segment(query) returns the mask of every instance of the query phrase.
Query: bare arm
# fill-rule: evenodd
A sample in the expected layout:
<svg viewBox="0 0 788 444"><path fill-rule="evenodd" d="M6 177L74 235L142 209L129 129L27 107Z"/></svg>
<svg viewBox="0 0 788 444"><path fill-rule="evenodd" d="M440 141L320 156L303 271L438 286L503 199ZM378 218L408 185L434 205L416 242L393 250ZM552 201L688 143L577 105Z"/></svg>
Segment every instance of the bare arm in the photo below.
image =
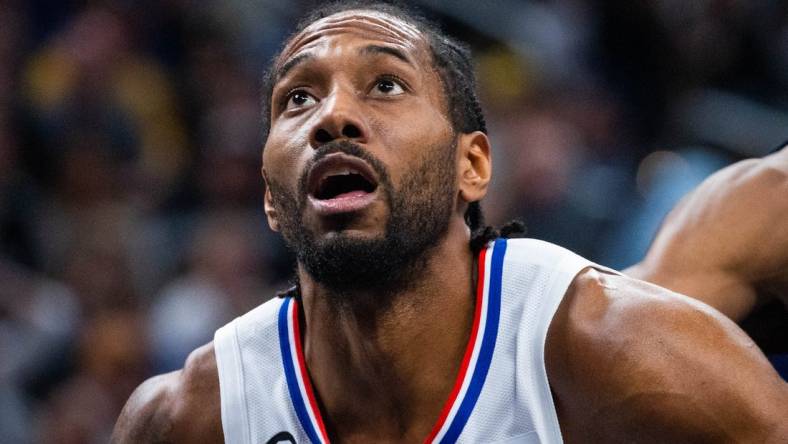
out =
<svg viewBox="0 0 788 444"><path fill-rule="evenodd" d="M172 423L172 405L180 383L181 371L149 378L135 390L124 407L116 424L111 441L113 444L136 443L165 443L171 441Z"/></svg>
<svg viewBox="0 0 788 444"><path fill-rule="evenodd" d="M111 440L112 444L139 443L174 443L178 442L205 443L223 442L221 423L218 384L218 375L212 343L193 351L182 370L154 377L146 381L138 387L127 402L115 426Z"/></svg>
<svg viewBox="0 0 788 444"><path fill-rule="evenodd" d="M550 326L547 347L547 367L563 433L567 442L696 442L777 443L788 442L788 384L783 382L757 347L733 322L707 306L691 299L643 282L590 270L578 276Z"/></svg>
<svg viewBox="0 0 788 444"><path fill-rule="evenodd" d="M752 159L737 163L714 174L681 201L665 220L643 261L624 271L628 275L657 284L708 303L736 321L743 319L753 308L760 298L776 296L788 297L788 146L776 153L761 159Z"/></svg>

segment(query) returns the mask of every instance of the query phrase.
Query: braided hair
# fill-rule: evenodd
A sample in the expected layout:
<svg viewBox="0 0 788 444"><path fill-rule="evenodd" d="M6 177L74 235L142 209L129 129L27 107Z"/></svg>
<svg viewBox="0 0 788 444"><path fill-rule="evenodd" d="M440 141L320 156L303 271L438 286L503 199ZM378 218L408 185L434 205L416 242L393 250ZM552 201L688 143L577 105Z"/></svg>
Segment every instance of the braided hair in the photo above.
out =
<svg viewBox="0 0 788 444"><path fill-rule="evenodd" d="M476 82L470 50L467 46L442 32L438 25L427 19L408 5L392 2L353 0L341 0L333 2L320 4L301 20L297 24L294 31L286 40L282 48L294 37L315 21L347 10L367 10L381 12L409 23L416 27L426 38L434 66L440 77L444 95L447 101L448 116L454 131L465 133L480 131L487 134L487 125L476 90ZM479 251L490 241L499 237L508 237L525 231L525 225L519 220L512 221L499 228L485 225L481 204L477 201L469 203L463 218L471 231L470 247L475 254ZM271 98L276 78L276 60L281 54L277 54L263 78L262 95L262 128L263 140L267 139L270 129L271 107ZM282 293L288 294L297 289L297 283L293 288Z"/></svg>

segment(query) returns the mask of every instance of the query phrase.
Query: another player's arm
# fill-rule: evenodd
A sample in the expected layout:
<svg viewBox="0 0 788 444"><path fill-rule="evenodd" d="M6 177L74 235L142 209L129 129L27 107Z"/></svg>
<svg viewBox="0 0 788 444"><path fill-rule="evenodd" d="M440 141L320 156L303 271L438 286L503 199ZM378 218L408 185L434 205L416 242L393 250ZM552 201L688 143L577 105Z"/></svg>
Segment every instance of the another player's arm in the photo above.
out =
<svg viewBox="0 0 788 444"><path fill-rule="evenodd" d="M154 377L146 381L138 387L128 400L116 423L111 440L112 444L139 443L223 443L220 414L220 404L218 385L218 377L213 346L209 344L196 350L191 354L182 370Z"/></svg>
<svg viewBox="0 0 788 444"><path fill-rule="evenodd" d="M788 298L788 191L788 146L776 153L761 159L751 159L737 163L714 174L681 201L665 220L643 261L624 272L628 275L657 284L708 303L736 321L743 319L761 298L776 295Z"/></svg>
<svg viewBox="0 0 788 444"><path fill-rule="evenodd" d="M644 282L589 269L578 276L552 322L548 336L546 362L563 434L567 442L691 442L788 443L788 384L784 383L757 347L733 322L715 310L692 299Z"/></svg>

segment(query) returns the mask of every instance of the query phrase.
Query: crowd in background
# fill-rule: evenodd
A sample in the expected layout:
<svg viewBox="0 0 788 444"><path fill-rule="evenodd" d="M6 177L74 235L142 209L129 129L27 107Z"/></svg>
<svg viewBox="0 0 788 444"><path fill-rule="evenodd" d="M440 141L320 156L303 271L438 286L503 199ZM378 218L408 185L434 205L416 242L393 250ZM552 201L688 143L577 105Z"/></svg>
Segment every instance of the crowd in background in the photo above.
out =
<svg viewBox="0 0 788 444"><path fill-rule="evenodd" d="M302 1L275 0L47 1L0 0L0 443L105 443L123 403L136 385L149 376L181 367L190 350L211 340L216 328L275 295L292 273L292 257L268 227L262 209L259 87L261 74L308 5ZM480 91L492 138L495 173L492 189L483 204L489 222L498 224L517 216L527 222L528 235L555 242L605 264L622 268L640 259L660 221L677 199L711 172L738 159L765 154L788 138L788 2L776 0L665 0L652 2L559 0L421 1L413 3L473 47Z"/></svg>

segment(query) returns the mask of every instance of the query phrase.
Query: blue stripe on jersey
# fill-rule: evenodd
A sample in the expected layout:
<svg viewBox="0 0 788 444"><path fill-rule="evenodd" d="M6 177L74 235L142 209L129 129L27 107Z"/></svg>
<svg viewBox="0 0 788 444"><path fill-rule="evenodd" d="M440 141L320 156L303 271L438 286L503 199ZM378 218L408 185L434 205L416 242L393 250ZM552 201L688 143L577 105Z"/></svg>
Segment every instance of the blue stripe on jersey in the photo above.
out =
<svg viewBox="0 0 788 444"><path fill-rule="evenodd" d="M488 302L487 316L484 335L476 366L470 384L452 423L440 443L452 443L456 442L468 420L479 397L490 367L497 337L501 306L501 288L503 260L507 244L504 238L495 240L489 273Z"/></svg>
<svg viewBox="0 0 788 444"><path fill-rule="evenodd" d="M295 410L298 418L311 442L316 443L321 442L310 420L305 402L298 384L294 359L289 340L289 326L288 321L289 311L289 307L292 302L292 297L286 297L280 308L278 319L278 326L280 346L288 389Z"/></svg>

